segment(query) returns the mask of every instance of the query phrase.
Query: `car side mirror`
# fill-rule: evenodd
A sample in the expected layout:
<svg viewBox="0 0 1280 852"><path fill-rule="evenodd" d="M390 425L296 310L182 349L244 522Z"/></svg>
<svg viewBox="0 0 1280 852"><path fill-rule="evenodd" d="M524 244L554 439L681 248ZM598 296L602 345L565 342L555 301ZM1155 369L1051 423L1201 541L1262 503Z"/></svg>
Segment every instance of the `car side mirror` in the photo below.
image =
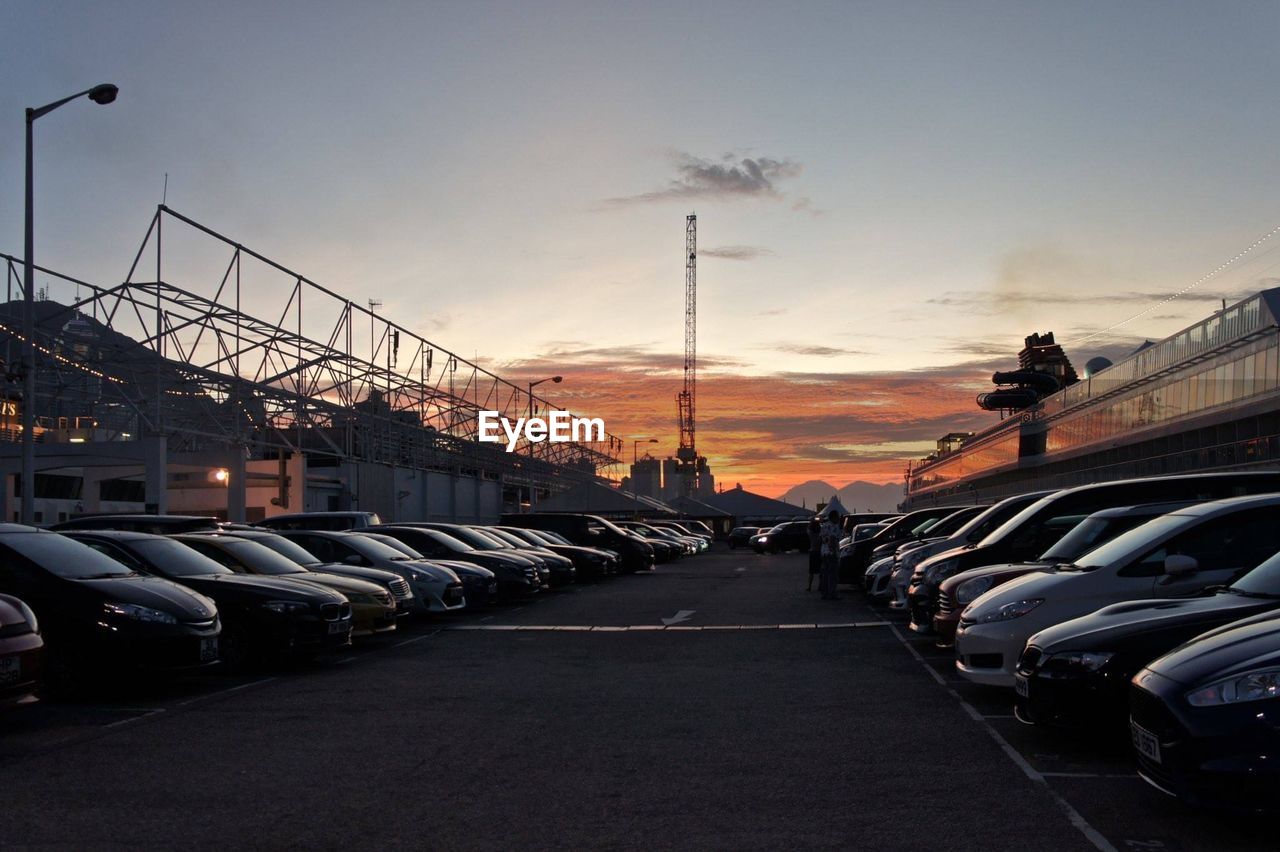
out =
<svg viewBox="0 0 1280 852"><path fill-rule="evenodd" d="M1186 576L1195 573L1198 569L1198 561L1193 557L1180 554L1173 554L1166 557L1164 564L1164 573L1170 577L1177 577Z"/></svg>

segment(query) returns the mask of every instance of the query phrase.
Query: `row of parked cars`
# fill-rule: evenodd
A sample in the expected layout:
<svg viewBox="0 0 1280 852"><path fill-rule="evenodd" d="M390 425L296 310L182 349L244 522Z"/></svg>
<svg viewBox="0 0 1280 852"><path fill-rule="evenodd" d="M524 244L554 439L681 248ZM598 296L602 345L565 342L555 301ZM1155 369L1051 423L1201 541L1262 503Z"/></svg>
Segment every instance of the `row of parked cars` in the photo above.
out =
<svg viewBox="0 0 1280 852"><path fill-rule="evenodd" d="M933 635L939 647L954 648L956 672L975 683L1009 691L1016 717L1027 724L1129 738L1142 777L1158 788L1195 804L1252 810L1280 808L1280 472L1234 472L1130 480L1014 496L993 505L930 507L887 519L850 518L841 551L841 578L905 613L914 632Z"/></svg>
<svg viewBox="0 0 1280 852"><path fill-rule="evenodd" d="M43 690L74 692L95 678L137 674L163 675L212 666L247 668L311 658L359 639L395 631L403 618L432 617L478 609L624 573L653 570L654 565L706 552L713 536L696 522L612 522L589 515L538 513L504 516L497 525L469 525L431 522L384 524L371 512L282 514L252 526L193 516L107 515L78 518L47 529L0 523L0 704L28 701Z"/></svg>

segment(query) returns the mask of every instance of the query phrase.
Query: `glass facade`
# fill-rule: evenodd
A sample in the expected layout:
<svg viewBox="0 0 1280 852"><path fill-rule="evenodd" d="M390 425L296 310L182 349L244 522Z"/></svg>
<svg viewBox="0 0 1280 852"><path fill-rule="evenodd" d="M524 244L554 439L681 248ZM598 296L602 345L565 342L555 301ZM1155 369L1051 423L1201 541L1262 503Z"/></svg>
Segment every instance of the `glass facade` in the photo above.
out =
<svg viewBox="0 0 1280 852"><path fill-rule="evenodd" d="M1034 487L1062 487L1129 476L1154 475L1277 461L1278 439L1261 426L1270 409L1251 404L1280 386L1280 331L1277 327L1280 289L1274 289L1242 301L1055 394L967 443L957 452L908 470L908 494L930 499L958 493L991 492L985 496L1004 496ZM1205 429L1177 430L1178 421L1209 413L1233 429L1232 436L1205 433Z"/></svg>

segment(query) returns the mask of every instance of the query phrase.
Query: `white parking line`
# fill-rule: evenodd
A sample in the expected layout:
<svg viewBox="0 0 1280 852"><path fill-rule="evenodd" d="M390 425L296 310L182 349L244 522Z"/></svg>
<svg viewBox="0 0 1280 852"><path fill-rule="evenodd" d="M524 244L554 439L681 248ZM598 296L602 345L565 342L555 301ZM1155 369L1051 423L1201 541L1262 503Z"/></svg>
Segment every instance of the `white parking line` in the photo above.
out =
<svg viewBox="0 0 1280 852"><path fill-rule="evenodd" d="M138 715L107 724L102 726L102 728L113 728L140 721L146 718L166 712L163 708L159 708L149 710Z"/></svg>
<svg viewBox="0 0 1280 852"><path fill-rule="evenodd" d="M1041 785L1072 824L1101 852L1117 852L1116 848L1069 803L1053 789L1046 780L1047 773L1042 773L1032 767L978 711L949 686L941 675L931 667L895 626L890 625L893 634L916 660L960 705L963 710L976 722L981 725L1006 755L1032 782Z"/></svg>
<svg viewBox="0 0 1280 852"><path fill-rule="evenodd" d="M854 629L891 626L885 620L864 622L745 625L636 625L620 626L598 625L526 625L504 624L467 624L449 625L439 629L446 631L552 631L575 632L646 632L651 631L674 632L680 631L691 632L714 631L846 629ZM425 637L418 637L415 641Z"/></svg>
<svg viewBox="0 0 1280 852"><path fill-rule="evenodd" d="M1066 772L1042 772L1043 777L1062 778L1112 779L1124 779L1141 780L1141 776L1136 773L1088 773Z"/></svg>

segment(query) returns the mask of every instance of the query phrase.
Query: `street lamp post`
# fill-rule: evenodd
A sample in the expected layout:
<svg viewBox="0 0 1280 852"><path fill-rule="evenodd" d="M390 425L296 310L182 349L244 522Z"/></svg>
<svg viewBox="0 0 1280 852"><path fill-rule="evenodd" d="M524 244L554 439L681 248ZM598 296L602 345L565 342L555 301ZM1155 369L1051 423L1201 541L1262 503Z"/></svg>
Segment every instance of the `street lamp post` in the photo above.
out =
<svg viewBox="0 0 1280 852"><path fill-rule="evenodd" d="M636 472L635 468L638 460L638 443L659 443L657 439L650 438L648 439L638 439L633 441L633 465L631 471L631 480L634 509L638 512L638 500L636 482Z"/></svg>
<svg viewBox="0 0 1280 852"><path fill-rule="evenodd" d="M101 105L111 104L116 98L119 89L113 84L101 84L38 108L26 108L26 121L24 280L23 356L24 384L22 420L22 465L21 523L34 524L35 439L34 432L35 419L34 412L36 389L34 294L34 254L33 125L38 118L77 98L84 96Z"/></svg>
<svg viewBox="0 0 1280 852"><path fill-rule="evenodd" d="M528 383L528 412L527 417L531 419L534 413L534 405L533 388L545 382L550 381L557 384L563 382L563 377L559 375L542 379ZM532 510L536 503L536 486L533 480L534 474L531 464L529 473L530 489L530 509ZM529 446L529 453L530 459L533 458L532 446Z"/></svg>

